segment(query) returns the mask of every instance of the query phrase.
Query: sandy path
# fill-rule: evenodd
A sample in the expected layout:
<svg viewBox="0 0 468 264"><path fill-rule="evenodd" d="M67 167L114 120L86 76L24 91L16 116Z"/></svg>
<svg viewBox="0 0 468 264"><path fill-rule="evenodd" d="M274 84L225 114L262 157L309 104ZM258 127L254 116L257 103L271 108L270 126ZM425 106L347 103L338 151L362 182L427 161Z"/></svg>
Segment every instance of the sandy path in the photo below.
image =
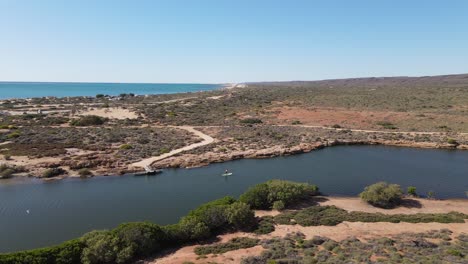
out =
<svg viewBox="0 0 468 264"><path fill-rule="evenodd" d="M141 161L131 164L131 166L136 167L142 167L149 166L153 163L157 161L159 161L172 156L179 153L212 143L213 141L214 143L214 138L199 131L194 129L193 127L187 126L168 126L174 128L183 129L196 135L203 139L203 141L196 143L177 149L171 151L167 153L157 156L145 159Z"/></svg>

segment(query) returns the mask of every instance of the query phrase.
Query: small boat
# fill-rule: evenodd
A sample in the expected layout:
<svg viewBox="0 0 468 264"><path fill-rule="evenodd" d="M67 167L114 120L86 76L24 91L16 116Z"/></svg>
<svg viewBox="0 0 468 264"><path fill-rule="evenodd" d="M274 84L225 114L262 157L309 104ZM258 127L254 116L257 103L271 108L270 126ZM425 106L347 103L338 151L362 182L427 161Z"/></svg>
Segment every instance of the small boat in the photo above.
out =
<svg viewBox="0 0 468 264"><path fill-rule="evenodd" d="M144 167L145 171L144 172L136 173L135 172L134 176L150 176L162 173L162 170L158 169L155 170L149 167L150 166L146 166Z"/></svg>
<svg viewBox="0 0 468 264"><path fill-rule="evenodd" d="M151 171L147 171L143 172L135 173L134 176L150 176L162 173L162 170L155 170Z"/></svg>
<svg viewBox="0 0 468 264"><path fill-rule="evenodd" d="M234 173L231 172L227 172L229 173L224 173L220 176L230 176Z"/></svg>

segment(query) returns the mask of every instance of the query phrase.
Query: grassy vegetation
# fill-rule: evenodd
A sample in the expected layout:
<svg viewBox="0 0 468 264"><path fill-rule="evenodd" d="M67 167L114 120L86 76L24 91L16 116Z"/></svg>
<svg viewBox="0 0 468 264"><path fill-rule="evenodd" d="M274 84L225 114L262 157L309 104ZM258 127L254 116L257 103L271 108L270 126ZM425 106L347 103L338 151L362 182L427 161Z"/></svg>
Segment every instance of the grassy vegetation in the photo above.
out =
<svg viewBox="0 0 468 264"><path fill-rule="evenodd" d="M13 166L5 164L1 164L0 167L0 179L12 178L10 177L12 177L14 173L18 173L26 171L25 170L25 168L21 166Z"/></svg>
<svg viewBox="0 0 468 264"><path fill-rule="evenodd" d="M297 224L303 226L316 226L320 225L333 226L345 221L352 222L388 222L397 223L401 222L418 223L427 223L431 222L448 223L464 223L464 219L468 219L468 215L460 213L454 212L443 214L425 214L421 213L413 214L387 214L377 213L351 212L332 206L313 206L301 210L282 213L274 217L275 224L292 225Z"/></svg>
<svg viewBox="0 0 468 264"><path fill-rule="evenodd" d="M61 157L60 166L71 166L73 170L84 166L90 168L98 166L107 166L111 165L115 168L118 161L123 165L146 158L159 155L163 152L167 152L173 149L180 148L188 144L197 142L201 139L184 130L171 128L143 128L117 127L111 128L103 127L89 127L85 129L72 127L61 128L55 127L24 127L17 129L21 136L13 139L8 139L6 134L0 134L0 142L5 141L11 141L7 144L0 145L0 154L8 155L12 157L17 156L26 156L34 158L49 157ZM95 152L94 154L75 157L72 159L63 159L69 153L68 149L77 149Z"/></svg>
<svg viewBox="0 0 468 264"><path fill-rule="evenodd" d="M93 173L87 168L82 168L78 170L78 175L81 177L86 177L93 176Z"/></svg>
<svg viewBox="0 0 468 264"><path fill-rule="evenodd" d="M271 216L264 216L259 219L257 227L253 230L253 233L261 235L262 234L268 234L274 231L275 229L275 221L273 217Z"/></svg>
<svg viewBox="0 0 468 264"><path fill-rule="evenodd" d="M75 126L97 126L102 125L108 120L105 118L103 118L99 116L91 115L86 115L88 116L84 116L77 119L74 119L70 121L70 125Z"/></svg>
<svg viewBox="0 0 468 264"><path fill-rule="evenodd" d="M55 177L58 176L66 174L66 171L61 168L52 168L45 170L42 175L42 177L47 178Z"/></svg>
<svg viewBox="0 0 468 264"><path fill-rule="evenodd" d="M310 239L306 239L305 235L301 233L292 233L283 238L275 238L262 241L261 245L266 249L258 256L247 257L242 260L242 264L268 264L291 263L331 263L335 264L346 263L466 263L467 259L468 239L468 235L463 235L457 236L453 241L450 237L451 231L443 229L420 233L406 233L388 238L386 237L371 239L365 241L352 237L346 239L341 241L336 241L323 237L315 236Z"/></svg>
<svg viewBox="0 0 468 264"><path fill-rule="evenodd" d="M195 247L194 252L198 255L217 254L221 254L229 251L241 249L246 248L250 248L255 246L259 244L260 240L260 239L251 238L245 237L240 237L238 238L234 238L229 241L225 243L221 243L212 245L204 246Z"/></svg>

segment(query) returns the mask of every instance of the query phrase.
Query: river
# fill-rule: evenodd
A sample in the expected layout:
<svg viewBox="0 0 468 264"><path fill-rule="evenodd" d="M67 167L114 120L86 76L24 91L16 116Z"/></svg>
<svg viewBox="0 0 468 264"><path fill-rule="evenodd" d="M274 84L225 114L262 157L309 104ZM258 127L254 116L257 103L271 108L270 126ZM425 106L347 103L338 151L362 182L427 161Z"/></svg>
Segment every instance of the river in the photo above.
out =
<svg viewBox="0 0 468 264"><path fill-rule="evenodd" d="M228 195L237 196L245 191L249 186L272 179L282 179L317 184L322 192L328 195L345 196L355 196L367 185L380 181L385 181L400 184L405 190L407 186L416 186L418 193L425 194L429 191L433 191L437 198L464 198L468 187L468 151L416 149L379 146L337 146L299 155L266 159L248 159L210 165L206 167L191 169L167 169L160 175L148 177L122 176L95 177L90 179L68 179L50 182L31 179L12 179L0 181L0 252L15 251L53 245L69 239L76 238L93 229L113 228L120 223L132 221L150 221L161 224L175 223L190 210L205 202ZM226 168L234 174L228 178L220 176Z"/></svg>

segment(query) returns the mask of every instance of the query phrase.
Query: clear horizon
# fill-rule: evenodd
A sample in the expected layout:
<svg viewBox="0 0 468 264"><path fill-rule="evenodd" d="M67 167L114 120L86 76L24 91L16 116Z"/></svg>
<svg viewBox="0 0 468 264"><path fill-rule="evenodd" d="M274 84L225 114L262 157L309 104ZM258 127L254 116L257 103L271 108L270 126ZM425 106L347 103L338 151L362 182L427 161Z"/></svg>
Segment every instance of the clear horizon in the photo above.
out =
<svg viewBox="0 0 468 264"><path fill-rule="evenodd" d="M0 43L0 82L154 83L210 83L214 84L271 81L306 81L368 77L426 76L468 73L468 33L468 1L455 0L445 4L439 1L397 1L387 2L366 0L354 1L265 1L225 1L203 0L194 2L177 0L169 1L68 1L0 0L0 33L3 39Z"/></svg>
<svg viewBox="0 0 468 264"><path fill-rule="evenodd" d="M431 77L453 75L463 75L468 74L468 73L453 73L447 74L425 75L411 75L379 76L367 76L349 77L339 78L317 79L309 79L287 80L283 80L269 81L269 80L249 82L224 82L217 83L211 82L123 82L101 81L30 81L0 80L0 83L77 83L90 84L94 83L103 84L214 84L212 85L221 84L219 85L228 84L233 84L252 83L259 82L257 83L266 82L288 82L303 81L308 82L334 80L352 79L359 78L397 78L412 77L416 78L421 77Z"/></svg>

